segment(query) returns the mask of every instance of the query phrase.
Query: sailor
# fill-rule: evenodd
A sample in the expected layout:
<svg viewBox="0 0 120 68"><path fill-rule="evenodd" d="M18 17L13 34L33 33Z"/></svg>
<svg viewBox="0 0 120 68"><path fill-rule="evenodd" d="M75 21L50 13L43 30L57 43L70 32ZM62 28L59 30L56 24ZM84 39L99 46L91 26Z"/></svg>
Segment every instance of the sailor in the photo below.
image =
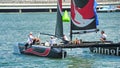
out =
<svg viewBox="0 0 120 68"><path fill-rule="evenodd" d="M25 48L26 50L29 45L31 47L33 43L34 45L35 39L33 35L31 31L28 36L28 39L26 45L25 43Z"/></svg>
<svg viewBox="0 0 120 68"><path fill-rule="evenodd" d="M80 41L77 37L74 42L74 44L80 44Z"/></svg>
<svg viewBox="0 0 120 68"><path fill-rule="evenodd" d="M103 42L107 41L106 40L107 35L106 35L104 31L101 31L101 36L100 40Z"/></svg>
<svg viewBox="0 0 120 68"><path fill-rule="evenodd" d="M63 42L64 44L68 44L69 42L69 41L66 35L63 35Z"/></svg>
<svg viewBox="0 0 120 68"><path fill-rule="evenodd" d="M46 39L45 46L49 46L49 41L47 40Z"/></svg>
<svg viewBox="0 0 120 68"><path fill-rule="evenodd" d="M54 38L52 35L50 38L49 44L50 42L50 46L52 46L56 44L56 39L58 38Z"/></svg>

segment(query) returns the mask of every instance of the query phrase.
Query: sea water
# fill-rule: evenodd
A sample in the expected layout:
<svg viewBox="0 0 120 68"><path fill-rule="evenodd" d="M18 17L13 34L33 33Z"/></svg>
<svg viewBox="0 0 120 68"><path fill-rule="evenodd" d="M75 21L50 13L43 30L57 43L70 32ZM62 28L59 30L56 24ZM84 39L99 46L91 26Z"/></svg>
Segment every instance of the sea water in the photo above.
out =
<svg viewBox="0 0 120 68"><path fill-rule="evenodd" d="M47 13L0 13L0 68L120 68L120 57L118 56L113 56L97 54L91 53L88 48L80 49L82 48L70 49L65 49L68 53L67 57L63 59L55 59L40 57L27 55L19 54L15 54L14 51L14 45L17 45L18 42L26 42L29 32L33 32L34 36L39 36L42 42L44 42L47 40L49 40L49 36L41 35L40 36L40 32L48 33L50 34L54 34L56 22L56 13L49 13L45 12ZM97 26L99 30L104 30L107 35L107 39L116 43L116 42L120 42L120 12L114 12L110 13L98 13L99 25ZM75 38L77 38L76 37L83 40L84 41L90 41L88 40L94 41L99 40L100 36L100 32L96 32L98 33L92 33L77 35L72 36ZM66 23L65 21L64 26L64 34L66 34L69 38L70 27L70 23Z"/></svg>

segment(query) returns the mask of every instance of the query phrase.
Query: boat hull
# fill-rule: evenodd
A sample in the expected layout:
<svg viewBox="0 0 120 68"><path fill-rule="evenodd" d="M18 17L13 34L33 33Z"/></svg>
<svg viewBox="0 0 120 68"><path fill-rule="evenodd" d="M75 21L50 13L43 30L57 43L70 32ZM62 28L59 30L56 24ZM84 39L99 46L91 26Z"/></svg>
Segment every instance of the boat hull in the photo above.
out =
<svg viewBox="0 0 120 68"><path fill-rule="evenodd" d="M52 46L55 48L89 48L92 53L96 53L100 54L111 55L120 56L120 43L112 43L111 41L107 41L104 43L103 43L99 41L95 41L89 42L91 41L86 42L86 41L82 43L77 45L75 44L69 44L58 46Z"/></svg>
<svg viewBox="0 0 120 68"><path fill-rule="evenodd" d="M111 46L110 47L91 47L90 50L92 53L97 53L97 54L104 54L104 55L114 55L114 56L120 56L120 46L117 46L117 45L120 45L120 44L111 44ZM103 46L109 45L108 44L104 44ZM112 46L112 47L111 47Z"/></svg>
<svg viewBox="0 0 120 68"><path fill-rule="evenodd" d="M32 46L27 48L26 50L24 45L26 44L22 43L18 43L18 46L19 52L23 54L34 55L42 57L56 58L63 58L64 57L65 58L67 54L67 52L63 50L61 49L63 48L52 48L47 46L33 45Z"/></svg>

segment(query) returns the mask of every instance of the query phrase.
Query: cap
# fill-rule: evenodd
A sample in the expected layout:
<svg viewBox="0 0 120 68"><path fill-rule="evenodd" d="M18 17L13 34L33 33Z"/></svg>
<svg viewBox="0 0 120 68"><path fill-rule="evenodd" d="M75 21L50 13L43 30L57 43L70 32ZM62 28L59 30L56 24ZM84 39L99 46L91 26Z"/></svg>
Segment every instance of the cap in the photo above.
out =
<svg viewBox="0 0 120 68"><path fill-rule="evenodd" d="M30 32L30 35L32 35L32 32Z"/></svg>
<svg viewBox="0 0 120 68"><path fill-rule="evenodd" d="M49 37L52 38L53 38L53 36Z"/></svg>

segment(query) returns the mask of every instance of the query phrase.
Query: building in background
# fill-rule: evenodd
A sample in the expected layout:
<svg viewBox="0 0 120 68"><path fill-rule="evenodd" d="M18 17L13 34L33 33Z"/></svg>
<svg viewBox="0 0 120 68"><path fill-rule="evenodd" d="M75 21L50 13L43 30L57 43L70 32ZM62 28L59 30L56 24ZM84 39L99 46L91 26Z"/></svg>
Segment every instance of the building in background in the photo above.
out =
<svg viewBox="0 0 120 68"><path fill-rule="evenodd" d="M57 6L57 0L0 0L0 12L21 12L19 13L24 12L55 12L57 7L56 4ZM109 8L107 7L106 9L106 6L110 6L111 7L111 5L113 10L113 6L115 11L118 10L120 10L119 8L116 9L117 6L120 6L120 0L96 0L98 4L97 8L98 12L100 10L104 10ZM69 12L70 8L70 4L71 0L63 0L63 11L66 10L68 10ZM111 8L110 9L111 12Z"/></svg>

